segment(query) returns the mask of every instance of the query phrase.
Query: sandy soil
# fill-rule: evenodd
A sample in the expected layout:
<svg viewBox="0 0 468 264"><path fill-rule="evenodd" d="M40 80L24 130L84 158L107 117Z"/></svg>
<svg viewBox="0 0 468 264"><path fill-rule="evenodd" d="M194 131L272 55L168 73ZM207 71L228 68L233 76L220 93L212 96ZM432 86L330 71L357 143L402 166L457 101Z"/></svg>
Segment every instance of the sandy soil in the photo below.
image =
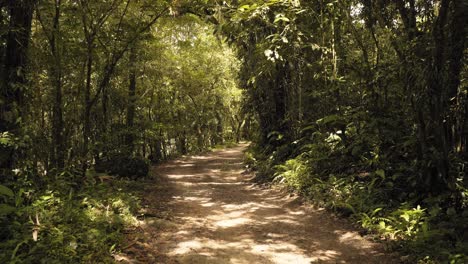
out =
<svg viewBox="0 0 468 264"><path fill-rule="evenodd" d="M124 255L116 256L119 261L134 263L228 264L249 264L292 263L296 264L323 263L399 263L384 253L381 245L362 238L354 228L346 221L335 217L325 211L302 203L300 199L285 192L269 188L262 188L250 182L251 175L243 173L242 151L247 145L241 145L234 148L212 152L206 155L187 157L158 166L154 168L155 179L147 186L144 201L146 208L146 216L142 219L140 228L128 235L128 245Z"/></svg>

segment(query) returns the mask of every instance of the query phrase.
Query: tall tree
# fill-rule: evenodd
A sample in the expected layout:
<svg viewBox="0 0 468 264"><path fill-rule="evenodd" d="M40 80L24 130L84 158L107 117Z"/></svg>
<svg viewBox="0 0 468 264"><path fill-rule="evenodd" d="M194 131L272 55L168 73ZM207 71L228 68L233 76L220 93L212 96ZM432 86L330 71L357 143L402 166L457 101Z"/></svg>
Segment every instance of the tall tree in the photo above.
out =
<svg viewBox="0 0 468 264"><path fill-rule="evenodd" d="M24 93L27 84L28 50L30 40L31 26L35 2L35 0L10 0L6 2L6 7L9 17L8 33L6 36L6 43L4 64L2 68L2 78L0 96L0 133L2 133L2 137L7 136L3 133L11 133L10 138L21 137L21 126L20 126L24 104ZM12 147L2 144L0 147L1 152L0 161L0 169L5 170L11 169L14 164L14 152ZM10 173L4 171L6 176Z"/></svg>

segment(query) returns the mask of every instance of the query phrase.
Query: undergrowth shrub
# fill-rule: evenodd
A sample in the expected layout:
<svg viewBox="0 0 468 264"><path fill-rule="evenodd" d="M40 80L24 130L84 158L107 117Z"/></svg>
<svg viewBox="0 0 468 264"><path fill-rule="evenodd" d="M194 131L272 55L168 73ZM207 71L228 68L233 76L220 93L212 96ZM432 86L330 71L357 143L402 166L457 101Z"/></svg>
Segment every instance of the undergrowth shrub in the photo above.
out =
<svg viewBox="0 0 468 264"><path fill-rule="evenodd" d="M317 204L350 218L364 228L385 239L390 246L414 257L411 261L422 263L468 263L468 194L463 173L459 173L457 188L458 194L445 192L435 195L421 195L422 190L417 185L417 167L397 153L390 156L382 154L376 138L362 140L362 144L357 140L345 147L340 137L331 137L319 132L311 134L312 141L303 140L298 144L293 143L286 146L281 146L271 151L262 150L258 147L251 148L245 159L256 171L258 177L286 185Z"/></svg>
<svg viewBox="0 0 468 264"><path fill-rule="evenodd" d="M427 214L426 209L422 209L419 205L415 208L410 208L406 205L402 205L401 207L393 211L389 214L385 214L381 207L375 209L369 213L360 213L360 222L364 228L377 231L381 234L392 239L400 239L409 240L413 239L417 236L426 237L429 235L428 230Z"/></svg>
<svg viewBox="0 0 468 264"><path fill-rule="evenodd" d="M15 209L5 215L0 208L0 226L2 226L0 233L0 263L114 263L112 255L120 248L123 237L123 230L137 224L136 214L139 207L139 199L128 190L133 184L127 181L117 180L110 185L106 184L81 186L81 188L69 187L75 186L62 177L68 174L60 174L47 181L46 188L40 189L31 182L7 188L8 204Z"/></svg>
<svg viewBox="0 0 468 264"><path fill-rule="evenodd" d="M254 155L251 151L247 150L244 154L243 161L244 164L250 168L254 167L257 161Z"/></svg>
<svg viewBox="0 0 468 264"><path fill-rule="evenodd" d="M227 148L232 148L237 146L238 144L236 142L232 141L226 141L226 142L214 145L211 149L216 150L221 150Z"/></svg>
<svg viewBox="0 0 468 264"><path fill-rule="evenodd" d="M273 169L277 172L273 175L276 177L272 180L280 183L284 183L289 186L293 188L302 192L304 191L306 187L312 184L309 171L306 165L299 159L289 159L284 164L276 165Z"/></svg>
<svg viewBox="0 0 468 264"><path fill-rule="evenodd" d="M95 167L96 171L101 172L106 172L112 175L116 175L122 177L127 177L133 179L143 178L147 176L149 172L150 163L147 159L140 157L130 157L126 154L121 153L117 153L109 156L98 162Z"/></svg>

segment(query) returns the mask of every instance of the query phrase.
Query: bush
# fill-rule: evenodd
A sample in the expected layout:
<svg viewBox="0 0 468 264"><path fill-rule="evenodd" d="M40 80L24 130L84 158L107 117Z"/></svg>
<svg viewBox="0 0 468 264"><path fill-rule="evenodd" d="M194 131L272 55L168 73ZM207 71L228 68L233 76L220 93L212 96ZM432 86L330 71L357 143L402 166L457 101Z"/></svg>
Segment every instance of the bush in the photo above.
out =
<svg viewBox="0 0 468 264"><path fill-rule="evenodd" d="M131 193L133 189L141 188L142 183L117 180L111 184L87 185L77 189L64 180L71 178L71 173L64 173L57 175L51 175L51 183L44 189L40 189L32 183L13 186L11 189L0 185L0 207L8 209L11 207L15 210L0 210L0 263L115 263L112 255L122 248L124 236L124 230L134 228L137 224L137 213L140 207L138 197Z"/></svg>
<svg viewBox="0 0 468 264"><path fill-rule="evenodd" d="M111 156L103 160L96 163L95 167L96 171L101 172L106 172L112 175L116 175L122 177L127 177L132 179L136 179L145 177L149 174L150 163L147 159L140 157L130 157L126 155L120 153Z"/></svg>
<svg viewBox="0 0 468 264"><path fill-rule="evenodd" d="M346 148L315 132L314 142L303 140L294 148L295 142L284 146L280 146L271 151L264 151L260 148L249 149L244 158L245 163L253 166L256 172L257 179L269 180L283 184L298 192L318 205L331 210L343 216L349 217L388 242L390 248L398 249L410 255L415 264L419 258L421 263L467 263L468 242L468 193L463 172L464 165L459 165L454 174L459 175L456 187L457 193L447 192L436 195L423 194L413 183L418 182L411 175L417 175L417 170L406 160L380 155L377 147L373 149L365 144L351 144Z"/></svg>

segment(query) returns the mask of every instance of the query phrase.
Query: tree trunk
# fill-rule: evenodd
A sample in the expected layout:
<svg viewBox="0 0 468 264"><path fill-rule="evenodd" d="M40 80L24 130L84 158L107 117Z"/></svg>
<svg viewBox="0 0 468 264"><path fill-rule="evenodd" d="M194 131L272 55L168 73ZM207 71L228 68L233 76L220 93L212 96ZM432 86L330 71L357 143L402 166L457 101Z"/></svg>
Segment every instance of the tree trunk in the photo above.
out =
<svg viewBox="0 0 468 264"><path fill-rule="evenodd" d="M449 42L451 47L449 50L448 58L449 62L448 69L448 100L452 100L451 107L456 110L454 116L452 119L452 125L448 129L452 139L452 145L456 153L467 153L466 144L467 131L466 128L468 124L467 117L468 114L465 110L467 106L467 95L460 88L461 79L460 74L462 70L464 57L463 53L466 47L465 41L468 21L468 17L466 14L468 5L462 0L452 1L452 17L450 25L451 34Z"/></svg>
<svg viewBox="0 0 468 264"><path fill-rule="evenodd" d="M55 13L50 41L51 52L53 57L53 62L51 66L51 78L54 89L54 99L53 108L52 129L53 155L52 165L56 168L63 169L65 164L65 147L63 133L64 128L63 113L62 90L62 75L61 52L59 45L60 27L60 12L61 0L56 0L55 7Z"/></svg>
<svg viewBox="0 0 468 264"><path fill-rule="evenodd" d="M131 153L134 149L134 142L135 138L134 135L135 131L134 126L135 113L136 101L136 48L137 47L133 46L130 51L129 58L129 81L128 96L127 117L126 124L127 128L126 143L128 149Z"/></svg>
<svg viewBox="0 0 468 264"><path fill-rule="evenodd" d="M87 158L89 150L89 139L91 135L91 119L90 119L92 103L91 100L91 80L93 59L92 54L92 42L88 40L87 56L86 69L86 82L84 92L84 101L83 124L83 144L81 161L82 163L82 172L83 176L84 176L88 167L88 158Z"/></svg>
<svg viewBox="0 0 468 264"><path fill-rule="evenodd" d="M224 135L223 122L221 114L218 112L215 113L217 122L216 125L215 143L216 144L223 144L224 142Z"/></svg>
<svg viewBox="0 0 468 264"><path fill-rule="evenodd" d="M178 148L178 152L183 155L186 155L188 153L187 144L186 131L184 130L182 134L178 137L178 145L177 143Z"/></svg>
<svg viewBox="0 0 468 264"><path fill-rule="evenodd" d="M2 76L3 82L1 83L0 100L0 133L8 132L14 135L14 137L21 137L21 130L20 123L22 114L24 87L27 83L27 77L26 77L28 57L28 50L31 32L32 16L36 0L10 0L7 4L10 20L8 33L6 39L6 45L4 62ZM5 174L9 174L8 170L14 166L14 148L0 144L0 170L5 170Z"/></svg>

